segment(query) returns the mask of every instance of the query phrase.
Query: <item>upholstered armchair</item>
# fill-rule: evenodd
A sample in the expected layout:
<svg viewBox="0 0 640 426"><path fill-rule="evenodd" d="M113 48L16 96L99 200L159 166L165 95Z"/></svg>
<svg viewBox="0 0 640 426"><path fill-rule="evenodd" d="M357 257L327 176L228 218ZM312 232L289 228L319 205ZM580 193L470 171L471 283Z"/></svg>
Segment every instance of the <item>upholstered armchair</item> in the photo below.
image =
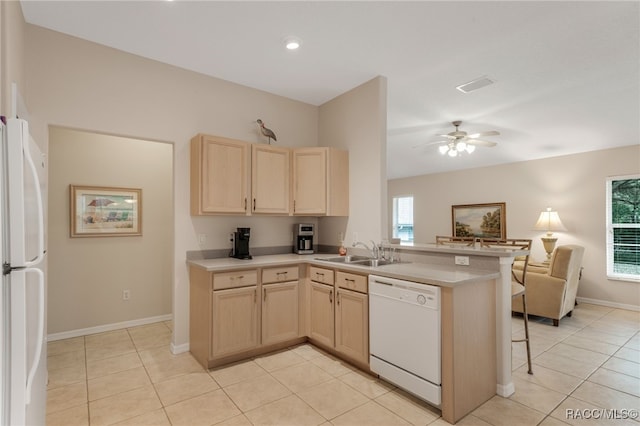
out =
<svg viewBox="0 0 640 426"><path fill-rule="evenodd" d="M526 275L525 284L528 314L552 319L554 326L559 326L559 320L565 316L570 316L575 305L584 251L583 247L576 245L563 245L556 248L553 253L548 269L529 267ZM521 300L517 298L512 300L512 310L516 312L523 312ZM515 271L517 275L517 266L514 266Z"/></svg>

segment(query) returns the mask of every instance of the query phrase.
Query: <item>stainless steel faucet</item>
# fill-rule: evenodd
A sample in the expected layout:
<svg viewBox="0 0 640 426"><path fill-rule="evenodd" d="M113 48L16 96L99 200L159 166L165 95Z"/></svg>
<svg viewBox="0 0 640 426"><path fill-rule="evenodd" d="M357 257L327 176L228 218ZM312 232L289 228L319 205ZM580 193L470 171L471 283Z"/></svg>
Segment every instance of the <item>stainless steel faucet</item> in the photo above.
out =
<svg viewBox="0 0 640 426"><path fill-rule="evenodd" d="M371 240L372 244L372 248L371 248L366 244L362 242L356 242L352 243L352 247L361 246L370 251L374 259L378 259L379 257L379 250L377 245L375 241Z"/></svg>

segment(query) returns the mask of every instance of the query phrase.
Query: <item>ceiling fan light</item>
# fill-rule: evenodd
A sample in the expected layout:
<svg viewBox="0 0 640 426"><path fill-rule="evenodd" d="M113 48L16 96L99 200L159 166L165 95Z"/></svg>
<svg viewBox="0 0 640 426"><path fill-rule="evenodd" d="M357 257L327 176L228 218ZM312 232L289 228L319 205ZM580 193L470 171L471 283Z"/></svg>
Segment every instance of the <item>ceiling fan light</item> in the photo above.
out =
<svg viewBox="0 0 640 426"><path fill-rule="evenodd" d="M456 150L459 151L463 151L467 148L467 144L463 141L458 141L456 145Z"/></svg>
<svg viewBox="0 0 640 426"><path fill-rule="evenodd" d="M474 152L476 147L473 145L467 144L466 149L467 153L472 154L470 153Z"/></svg>
<svg viewBox="0 0 640 426"><path fill-rule="evenodd" d="M443 145L439 147L439 150L440 154L445 155L449 149L447 145Z"/></svg>
<svg viewBox="0 0 640 426"><path fill-rule="evenodd" d="M456 149L451 149L450 151L449 149L448 155L451 157L455 157L459 154L458 153Z"/></svg>

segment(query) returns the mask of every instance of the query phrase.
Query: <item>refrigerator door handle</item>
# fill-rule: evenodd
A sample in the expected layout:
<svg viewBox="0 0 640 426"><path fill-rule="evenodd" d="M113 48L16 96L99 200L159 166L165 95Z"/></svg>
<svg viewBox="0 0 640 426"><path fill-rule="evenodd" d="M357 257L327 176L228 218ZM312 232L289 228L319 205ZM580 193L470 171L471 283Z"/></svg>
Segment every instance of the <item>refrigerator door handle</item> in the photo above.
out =
<svg viewBox="0 0 640 426"><path fill-rule="evenodd" d="M44 216L43 199L40 184L36 167L31 156L28 144L30 139L24 138L22 147L24 155L32 175L35 186L37 208L38 228L38 252L36 257L30 261L25 261L25 266L28 267L36 265L42 261L45 253L44 240Z"/></svg>
<svg viewBox="0 0 640 426"><path fill-rule="evenodd" d="M23 271L26 273L34 273L38 275L38 312L36 346L33 361L28 373L27 377L25 395L25 400L26 404L29 404L31 400L31 390L36 371L39 365L43 345L44 335L44 312L45 308L44 303L44 274L42 270L35 268L27 268Z"/></svg>

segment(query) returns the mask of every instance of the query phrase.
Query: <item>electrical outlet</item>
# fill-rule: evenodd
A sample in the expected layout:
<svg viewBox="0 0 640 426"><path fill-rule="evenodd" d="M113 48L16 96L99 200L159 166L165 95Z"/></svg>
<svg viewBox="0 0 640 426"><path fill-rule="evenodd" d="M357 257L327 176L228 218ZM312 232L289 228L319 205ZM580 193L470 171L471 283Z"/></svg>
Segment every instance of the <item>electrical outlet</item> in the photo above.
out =
<svg viewBox="0 0 640 426"><path fill-rule="evenodd" d="M343 232L339 232L338 235L338 241L341 245L342 244L344 240L344 236Z"/></svg>
<svg viewBox="0 0 640 426"><path fill-rule="evenodd" d="M198 238L199 244L202 244L206 243L207 236L205 235L207 234L198 234Z"/></svg>
<svg viewBox="0 0 640 426"><path fill-rule="evenodd" d="M357 232L353 232L352 237L352 242L354 243L358 241L358 234Z"/></svg>
<svg viewBox="0 0 640 426"><path fill-rule="evenodd" d="M455 256L455 264L458 265L469 266L469 257L467 256Z"/></svg>
<svg viewBox="0 0 640 426"><path fill-rule="evenodd" d="M130 299L130 290L123 290L122 295L122 299L126 301Z"/></svg>

